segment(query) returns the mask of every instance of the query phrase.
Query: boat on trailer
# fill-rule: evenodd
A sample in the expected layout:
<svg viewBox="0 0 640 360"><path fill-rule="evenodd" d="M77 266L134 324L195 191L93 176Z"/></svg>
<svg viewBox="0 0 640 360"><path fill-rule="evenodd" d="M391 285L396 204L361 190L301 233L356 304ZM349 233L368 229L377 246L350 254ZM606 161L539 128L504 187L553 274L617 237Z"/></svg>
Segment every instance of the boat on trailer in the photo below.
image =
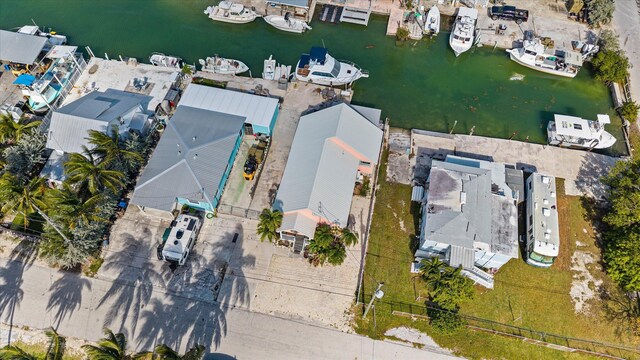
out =
<svg viewBox="0 0 640 360"><path fill-rule="evenodd" d="M280 30L289 32L298 33L302 33L306 31L312 29L306 22L299 19L295 19L291 13L287 12L284 16L276 15L270 15L263 18L267 23L276 28Z"/></svg>
<svg viewBox="0 0 640 360"><path fill-rule="evenodd" d="M212 56L214 57L208 57L205 59L199 59L199 62L202 67L201 70L220 74L229 74L233 75L238 74L245 72L249 70L248 66L239 60L223 58L217 55Z"/></svg>

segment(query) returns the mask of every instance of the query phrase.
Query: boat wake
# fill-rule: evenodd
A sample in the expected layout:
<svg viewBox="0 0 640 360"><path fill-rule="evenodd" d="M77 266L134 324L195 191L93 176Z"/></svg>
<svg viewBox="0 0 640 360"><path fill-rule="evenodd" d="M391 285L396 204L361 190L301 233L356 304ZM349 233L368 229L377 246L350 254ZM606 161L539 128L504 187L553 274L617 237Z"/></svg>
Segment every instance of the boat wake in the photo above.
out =
<svg viewBox="0 0 640 360"><path fill-rule="evenodd" d="M514 72L511 76L509 80L514 81L520 81L524 80L525 76L525 75L517 73Z"/></svg>

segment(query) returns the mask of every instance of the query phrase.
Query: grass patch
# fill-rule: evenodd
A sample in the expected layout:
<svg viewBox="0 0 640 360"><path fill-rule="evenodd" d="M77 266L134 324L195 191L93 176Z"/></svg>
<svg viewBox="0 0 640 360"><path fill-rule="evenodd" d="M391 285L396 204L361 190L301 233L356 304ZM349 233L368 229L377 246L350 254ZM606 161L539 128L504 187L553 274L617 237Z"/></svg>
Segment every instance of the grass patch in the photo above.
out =
<svg viewBox="0 0 640 360"><path fill-rule="evenodd" d="M99 257L91 257L82 267L82 271L84 275L90 277L94 277L97 273L102 264L103 264L104 260L103 258L98 256Z"/></svg>
<svg viewBox="0 0 640 360"><path fill-rule="evenodd" d="M28 224L26 228L24 226L24 217L20 214L16 214L11 224L10 229L34 235L41 235L44 231L44 224L45 220L40 214L36 213L28 214Z"/></svg>
<svg viewBox="0 0 640 360"><path fill-rule="evenodd" d="M363 292L359 302L368 302L379 281L384 282L385 297L376 303L375 325L371 311L366 319L362 319L362 307L356 307L355 328L358 333L379 339L383 338L386 330L401 326L412 327L425 332L441 345L469 358L507 358L530 359L549 358L586 359L594 357L582 354L564 352L523 342L519 340L464 328L451 335L441 335L431 329L427 320L414 320L391 314L393 310L406 310L410 305L419 310L423 305L426 294L424 283L409 272L416 243L415 235L419 217L419 205L410 202L411 186L385 182L388 152L385 151L380 169L379 182L366 259ZM595 268L600 255L588 214L580 198L564 196L564 183L558 178L558 206L560 214L561 244L560 256L551 269L542 269L527 265L522 259L513 259L499 271L495 279L495 290L489 290L477 285L475 300L462 304L461 313L549 333L618 344L635 345L639 340L619 333L617 325L608 320L601 303L596 300L589 303L591 309L585 314L576 314L570 295L573 273L571 269L571 257L576 249L576 240L583 244L579 249L593 253L595 261L590 271L596 278L606 280L602 271Z"/></svg>
<svg viewBox="0 0 640 360"><path fill-rule="evenodd" d="M225 89L227 85L227 81L220 81L209 79L198 77L196 77L192 79L192 83L193 83L206 86L218 88Z"/></svg>

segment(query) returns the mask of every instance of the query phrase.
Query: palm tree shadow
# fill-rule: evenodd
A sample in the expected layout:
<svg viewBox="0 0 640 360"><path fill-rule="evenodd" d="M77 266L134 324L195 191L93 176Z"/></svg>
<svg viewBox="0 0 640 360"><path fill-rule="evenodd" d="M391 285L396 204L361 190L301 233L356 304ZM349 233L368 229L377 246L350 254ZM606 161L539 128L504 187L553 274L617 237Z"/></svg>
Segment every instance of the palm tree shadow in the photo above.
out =
<svg viewBox="0 0 640 360"><path fill-rule="evenodd" d="M48 301L47 307L47 311L51 313L55 312L53 315L55 323L54 329L57 330L62 320L66 318L70 318L73 313L80 307L82 300L82 291L86 288L91 290L91 284L90 280L75 274L64 272L62 276L52 284L49 290L51 294Z"/></svg>
<svg viewBox="0 0 640 360"><path fill-rule="evenodd" d="M223 274L224 285L221 278L221 283L218 285L222 287L216 295L216 299L217 303L244 306L248 307L250 304L251 296L248 282L243 270L244 267L254 268L256 263L256 258L252 255L244 255L243 245L244 241L244 233L242 224L237 224L234 230L225 234L225 239L229 239L234 246L227 262L230 266L225 266L225 271Z"/></svg>

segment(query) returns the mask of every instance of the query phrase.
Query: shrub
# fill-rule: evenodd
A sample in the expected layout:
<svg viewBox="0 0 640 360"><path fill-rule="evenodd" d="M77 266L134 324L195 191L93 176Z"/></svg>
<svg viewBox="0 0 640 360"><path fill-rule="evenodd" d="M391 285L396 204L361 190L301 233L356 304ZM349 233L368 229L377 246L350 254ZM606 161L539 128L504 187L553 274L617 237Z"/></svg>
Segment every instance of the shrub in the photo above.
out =
<svg viewBox="0 0 640 360"><path fill-rule="evenodd" d="M632 101L625 101L619 109L619 111L622 117L628 121L632 123L633 123L637 120L640 109L640 107L636 102Z"/></svg>
<svg viewBox="0 0 640 360"><path fill-rule="evenodd" d="M585 5L588 11L588 22L590 26L598 27L602 25L610 22L613 17L613 13L615 9L615 5L614 0L586 0Z"/></svg>
<svg viewBox="0 0 640 360"><path fill-rule="evenodd" d="M614 51L616 52L621 50L620 49L619 41L618 36L611 30L607 29L602 31L598 42L601 50Z"/></svg>
<svg viewBox="0 0 640 360"><path fill-rule="evenodd" d="M602 50L591 60L596 72L596 78L608 84L615 82L623 81L627 75L627 71L630 66L628 58L622 54L622 52L618 51Z"/></svg>
<svg viewBox="0 0 640 360"><path fill-rule="evenodd" d="M396 38L399 41L405 41L409 39L409 37L410 33L408 29L404 27L400 27L397 29Z"/></svg>

